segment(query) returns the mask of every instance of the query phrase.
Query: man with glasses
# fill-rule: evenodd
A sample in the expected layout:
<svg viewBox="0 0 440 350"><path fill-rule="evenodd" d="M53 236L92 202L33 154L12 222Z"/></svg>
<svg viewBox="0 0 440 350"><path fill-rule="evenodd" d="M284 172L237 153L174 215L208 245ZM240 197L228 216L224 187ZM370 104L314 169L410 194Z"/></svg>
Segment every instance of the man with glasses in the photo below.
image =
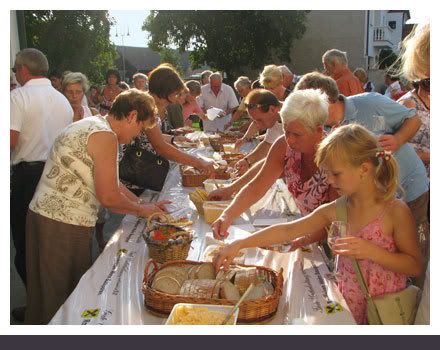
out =
<svg viewBox="0 0 440 350"><path fill-rule="evenodd" d="M281 111L282 104L271 91L261 89L257 89L251 91L247 96L245 100L245 105L249 114L253 121L249 129L258 130L267 130L263 141L259 143L257 147L244 158L237 162L236 166L240 173L244 175L239 178L232 186L219 189L214 191L209 194L209 199L228 199L233 192L247 183L256 175L262 166L273 143L284 133L279 112Z"/></svg>
<svg viewBox="0 0 440 350"><path fill-rule="evenodd" d="M29 47L19 52L16 56L15 64L12 69L21 87L11 91L10 100L10 143L12 168L10 205L11 215L11 231L16 253L14 262L18 273L26 286L25 226L28 207L40 178L52 144L62 129L73 121L73 110L65 96L52 87L50 80L46 78L49 67L47 57L40 51ZM12 315L18 321L24 321L24 308L13 309Z"/></svg>

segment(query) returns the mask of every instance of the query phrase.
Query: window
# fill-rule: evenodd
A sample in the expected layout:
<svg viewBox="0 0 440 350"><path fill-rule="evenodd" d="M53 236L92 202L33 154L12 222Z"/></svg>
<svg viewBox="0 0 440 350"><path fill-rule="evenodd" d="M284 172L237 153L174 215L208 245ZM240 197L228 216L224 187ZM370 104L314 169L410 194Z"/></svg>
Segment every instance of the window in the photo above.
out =
<svg viewBox="0 0 440 350"><path fill-rule="evenodd" d="M388 24L389 27L394 30L395 28L396 30L396 21L389 21Z"/></svg>

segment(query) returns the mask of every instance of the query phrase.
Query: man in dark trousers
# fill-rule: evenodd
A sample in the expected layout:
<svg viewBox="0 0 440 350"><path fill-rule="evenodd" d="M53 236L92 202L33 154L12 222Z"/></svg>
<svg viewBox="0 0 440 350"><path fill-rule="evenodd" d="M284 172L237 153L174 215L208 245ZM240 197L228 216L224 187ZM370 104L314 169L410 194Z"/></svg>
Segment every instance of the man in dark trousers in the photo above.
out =
<svg viewBox="0 0 440 350"><path fill-rule="evenodd" d="M47 58L40 50L28 48L17 53L13 70L21 87L11 91L10 100L10 142L12 173L11 178L10 214L12 239L15 247L16 253L14 262L19 275L26 287L26 271L25 228L27 211L42 173L50 149L55 139L62 130L73 121L73 111L67 99L51 85L51 81L47 77L49 67ZM25 309L23 306L12 310L12 316L18 321L23 322Z"/></svg>

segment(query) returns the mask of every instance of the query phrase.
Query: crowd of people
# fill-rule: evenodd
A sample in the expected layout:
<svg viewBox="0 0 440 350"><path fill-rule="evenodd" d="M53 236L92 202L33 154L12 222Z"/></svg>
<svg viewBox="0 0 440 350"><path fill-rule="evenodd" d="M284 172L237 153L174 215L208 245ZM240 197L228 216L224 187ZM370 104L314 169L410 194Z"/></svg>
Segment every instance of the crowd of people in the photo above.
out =
<svg viewBox="0 0 440 350"><path fill-rule="evenodd" d="M299 220L270 227L226 246L214 259L216 268L227 268L241 248L267 246L289 242L291 252L310 243L326 241L328 226L336 219L336 199L345 197L350 236L338 240L332 249L338 256L338 286L358 324L367 324L366 303L349 258L359 259L362 272L373 297L405 289L409 277L426 292L429 287L429 199L430 75L429 54L430 26L422 25L403 41L401 76L413 83L408 91L394 74L386 77L388 87L384 94L378 93L363 68L349 70L347 53L337 49L328 50L322 55L323 72L310 72L300 76L293 74L287 66L265 65L256 81L240 75L232 87L225 83L220 72L204 71L199 80L183 81L176 69L168 64L160 64L148 74L137 73L132 77L133 87L123 82L117 70L108 70L104 87L90 86L87 77L81 72L50 72L47 58L40 50L29 48L18 52L13 69L18 86L11 78L11 112L10 135L11 157L11 231L16 253L14 263L27 292L26 306L14 309L12 315L17 321L29 324L47 324L74 289L81 277L92 264L91 247L94 231L100 250L105 248L103 228L109 212L147 217L153 212L166 211L167 202L146 203L140 197L146 188L161 191L171 161L196 168L205 173L214 174L216 163L181 151L174 143L187 138L173 135L173 129L198 125L206 132L219 132L235 127L245 133L235 144L236 151L260 133L260 143L234 166L240 176L230 184L208 194L211 200L233 200L212 225L214 237L224 239L233 220L259 200L278 178L283 178L302 216ZM148 174L133 178L132 152L148 156L152 163ZM208 117L212 107L219 111L216 118Z"/></svg>

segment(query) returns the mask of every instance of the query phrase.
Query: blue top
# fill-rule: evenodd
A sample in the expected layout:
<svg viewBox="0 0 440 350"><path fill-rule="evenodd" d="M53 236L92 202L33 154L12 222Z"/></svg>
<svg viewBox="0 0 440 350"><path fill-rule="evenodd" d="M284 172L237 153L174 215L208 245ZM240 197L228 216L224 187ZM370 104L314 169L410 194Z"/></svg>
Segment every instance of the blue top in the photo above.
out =
<svg viewBox="0 0 440 350"><path fill-rule="evenodd" d="M347 97L343 96L343 100L345 105L344 118L341 125L353 123L357 123L365 127L377 135L390 134L394 134L400 127L406 119L416 115L416 109L409 109L389 98L378 93L372 92ZM394 154L399 166L400 184L404 191L403 197L406 202L414 200L429 190L429 180L427 176L426 169L412 146L405 142Z"/></svg>

